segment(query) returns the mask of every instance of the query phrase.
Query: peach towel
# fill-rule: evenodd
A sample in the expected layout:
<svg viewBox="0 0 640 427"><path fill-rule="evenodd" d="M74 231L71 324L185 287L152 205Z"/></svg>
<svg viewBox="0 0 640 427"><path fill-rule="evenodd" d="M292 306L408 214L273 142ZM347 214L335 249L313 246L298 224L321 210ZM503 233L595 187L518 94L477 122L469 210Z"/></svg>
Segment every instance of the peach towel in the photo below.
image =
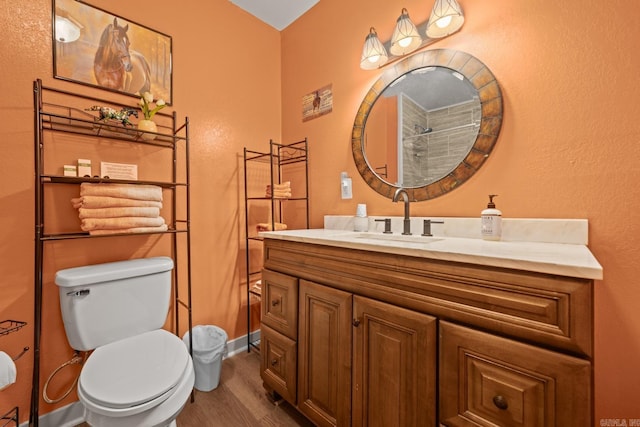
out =
<svg viewBox="0 0 640 427"><path fill-rule="evenodd" d="M81 220L81 228L83 231L102 230L126 229L144 227L158 227L165 224L164 218L160 217L151 218L145 217L121 217L119 218L86 218Z"/></svg>
<svg viewBox="0 0 640 427"><path fill-rule="evenodd" d="M265 197L269 197L280 198L291 198L291 188L290 181L287 181L280 184L274 184L273 187L269 184L266 188Z"/></svg>
<svg viewBox="0 0 640 427"><path fill-rule="evenodd" d="M103 208L91 209L79 208L79 219L94 218L107 218L130 217L150 217L154 218L160 216L160 209L156 207L117 207L113 208Z"/></svg>
<svg viewBox="0 0 640 427"><path fill-rule="evenodd" d="M151 185L122 184L108 183L85 183L80 184L80 196L103 196L125 198L140 200L162 201L162 188L157 186Z"/></svg>
<svg viewBox="0 0 640 427"><path fill-rule="evenodd" d="M71 202L74 208L87 208L91 209L117 207L153 207L162 208L162 201L144 200L139 200L135 199L100 196L83 196L81 197L71 199Z"/></svg>
<svg viewBox="0 0 640 427"><path fill-rule="evenodd" d="M168 226L165 224L160 226L154 227L138 227L122 229L115 229L93 230L89 231L89 235L99 235L122 234L149 233L156 232L163 232L168 230Z"/></svg>
<svg viewBox="0 0 640 427"><path fill-rule="evenodd" d="M272 231L272 224L270 223L258 223L256 227L258 232L259 231ZM283 223L276 222L274 225L276 231L282 230L286 230L287 229L287 225Z"/></svg>

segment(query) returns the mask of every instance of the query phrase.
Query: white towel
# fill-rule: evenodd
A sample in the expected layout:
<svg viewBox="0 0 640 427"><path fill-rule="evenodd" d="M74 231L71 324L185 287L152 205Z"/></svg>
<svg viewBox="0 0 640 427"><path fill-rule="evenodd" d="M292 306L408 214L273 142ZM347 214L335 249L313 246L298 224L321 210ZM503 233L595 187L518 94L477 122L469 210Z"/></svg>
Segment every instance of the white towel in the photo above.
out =
<svg viewBox="0 0 640 427"><path fill-rule="evenodd" d="M80 184L80 196L102 196L124 198L143 200L162 201L162 188L157 186L151 185L122 184L106 183L85 183Z"/></svg>

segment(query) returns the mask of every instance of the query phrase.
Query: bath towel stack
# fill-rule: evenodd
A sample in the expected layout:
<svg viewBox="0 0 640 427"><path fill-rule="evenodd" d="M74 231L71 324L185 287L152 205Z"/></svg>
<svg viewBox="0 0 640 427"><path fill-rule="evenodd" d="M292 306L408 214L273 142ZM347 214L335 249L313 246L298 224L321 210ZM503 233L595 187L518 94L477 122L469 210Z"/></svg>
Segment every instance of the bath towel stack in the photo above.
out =
<svg viewBox="0 0 640 427"><path fill-rule="evenodd" d="M291 185L289 181L279 184L274 184L272 190L271 185L267 185L266 192L266 197L272 197L273 193L273 198L282 199L291 198Z"/></svg>
<svg viewBox="0 0 640 427"><path fill-rule="evenodd" d="M149 185L82 183L80 189L80 197L71 200L74 207L78 209L81 222L81 229L88 232L92 235L104 235L108 234L157 232L166 231L167 227L164 219L159 215L162 207L162 191L161 187Z"/></svg>

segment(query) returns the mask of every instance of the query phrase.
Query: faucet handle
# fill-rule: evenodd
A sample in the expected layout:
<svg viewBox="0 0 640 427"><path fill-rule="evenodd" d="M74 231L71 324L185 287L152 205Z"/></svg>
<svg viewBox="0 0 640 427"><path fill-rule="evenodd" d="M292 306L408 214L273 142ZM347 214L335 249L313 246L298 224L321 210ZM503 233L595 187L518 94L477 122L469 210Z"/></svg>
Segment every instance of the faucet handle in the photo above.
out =
<svg viewBox="0 0 640 427"><path fill-rule="evenodd" d="M384 222L384 234L390 234L392 233L391 228L391 218L385 218L383 219L375 219L376 222Z"/></svg>
<svg viewBox="0 0 640 427"><path fill-rule="evenodd" d="M423 231L422 236L429 237L433 236L432 235L431 230L431 224L444 224L444 221L437 221L429 219L425 219L423 223Z"/></svg>

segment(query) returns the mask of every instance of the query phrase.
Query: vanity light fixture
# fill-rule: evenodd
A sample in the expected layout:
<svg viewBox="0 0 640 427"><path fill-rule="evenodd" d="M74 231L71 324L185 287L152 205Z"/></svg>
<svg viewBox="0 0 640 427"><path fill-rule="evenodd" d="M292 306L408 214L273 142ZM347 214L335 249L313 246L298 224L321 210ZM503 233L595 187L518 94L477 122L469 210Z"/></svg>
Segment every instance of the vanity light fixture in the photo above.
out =
<svg viewBox="0 0 640 427"><path fill-rule="evenodd" d="M370 27L370 32L366 37L360 64L361 68L367 70L379 68L387 62L388 58L386 49L380 41L374 28Z"/></svg>
<svg viewBox="0 0 640 427"><path fill-rule="evenodd" d="M430 17L427 26L426 35L430 38L442 38L460 29L464 22L464 17L460 6L456 0L436 0Z"/></svg>
<svg viewBox="0 0 640 427"><path fill-rule="evenodd" d="M409 17L407 9L403 8L400 16L399 16L392 36L390 50L391 54L398 56L407 54L417 49L422 44L422 39L415 25Z"/></svg>
<svg viewBox="0 0 640 427"><path fill-rule="evenodd" d="M384 43L380 41L374 28L372 26L365 40L360 65L362 69L369 70L379 68L432 43L437 39L447 36L458 31L464 23L464 18L461 7L456 0L436 0L429 19L417 26L410 19L407 9L403 8L397 20L391 40ZM421 33L427 37L422 38Z"/></svg>

